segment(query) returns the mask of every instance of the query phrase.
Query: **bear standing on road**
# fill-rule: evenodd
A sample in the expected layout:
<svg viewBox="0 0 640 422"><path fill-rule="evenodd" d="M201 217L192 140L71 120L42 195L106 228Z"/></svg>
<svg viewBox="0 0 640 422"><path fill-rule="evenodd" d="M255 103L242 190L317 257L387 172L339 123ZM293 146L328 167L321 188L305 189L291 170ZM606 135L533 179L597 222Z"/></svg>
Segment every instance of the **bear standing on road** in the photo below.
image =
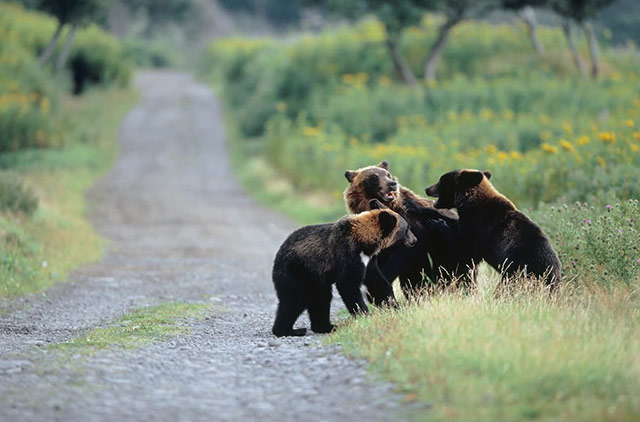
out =
<svg viewBox="0 0 640 422"><path fill-rule="evenodd" d="M428 195L438 198L435 204L436 208L456 208L459 216L461 236L469 243L477 260L483 259L507 278L524 272L544 279L546 284L553 286L561 281L561 264L547 237L537 225L523 213L517 209L513 203L495 189L489 180L491 173L474 170L455 170L441 176L439 182L425 189ZM409 213L420 214L420 209L414 209Z"/></svg>
<svg viewBox="0 0 640 422"><path fill-rule="evenodd" d="M319 333L327 333L332 331L334 327L330 321L330 304L332 297L332 284L336 282L336 287L348 310L352 315L369 312L360 291L368 261L381 250L400 242L409 247L414 245L416 240L407 223L402 217L390 210L374 210L344 217L335 223L306 226L294 231L282 244L275 257L272 276L279 303L272 331L275 336L303 336L306 332L305 328L294 329L293 325L302 312L307 309L313 331Z"/></svg>

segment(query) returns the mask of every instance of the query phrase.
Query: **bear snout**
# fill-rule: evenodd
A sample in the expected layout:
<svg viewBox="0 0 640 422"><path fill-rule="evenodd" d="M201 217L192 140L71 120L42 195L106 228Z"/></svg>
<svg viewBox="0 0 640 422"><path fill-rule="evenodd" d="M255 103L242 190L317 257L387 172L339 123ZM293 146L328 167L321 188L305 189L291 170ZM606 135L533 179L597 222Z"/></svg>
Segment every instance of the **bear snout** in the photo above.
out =
<svg viewBox="0 0 640 422"><path fill-rule="evenodd" d="M417 243L417 239L413 233L409 230L407 233L407 235L404 242L405 246L409 247L413 247Z"/></svg>
<svg viewBox="0 0 640 422"><path fill-rule="evenodd" d="M434 197L438 197L439 193L438 189L438 185L437 183L433 185L426 188L425 191L428 196Z"/></svg>

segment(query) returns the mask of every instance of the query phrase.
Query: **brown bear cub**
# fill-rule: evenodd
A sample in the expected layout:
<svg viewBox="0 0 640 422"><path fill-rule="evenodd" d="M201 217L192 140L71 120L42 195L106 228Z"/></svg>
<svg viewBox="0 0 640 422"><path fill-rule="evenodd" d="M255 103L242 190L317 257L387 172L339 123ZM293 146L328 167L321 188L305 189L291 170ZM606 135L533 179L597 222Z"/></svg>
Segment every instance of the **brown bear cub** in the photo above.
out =
<svg viewBox="0 0 640 422"><path fill-rule="evenodd" d="M375 210L345 217L334 223L306 226L294 231L283 243L277 253L274 261L272 277L279 302L272 331L275 336L303 336L306 332L305 328L294 329L293 325L303 311L307 309L313 332L328 333L334 328L330 321L330 304L332 297L332 284L334 283L348 310L352 315L369 312L360 291L368 261L381 250L399 242L408 247L414 246L416 240L406 221L392 210Z"/></svg>
<svg viewBox="0 0 640 422"><path fill-rule="evenodd" d="M474 170L455 170L441 176L439 182L425 189L428 195L438 198L435 204L436 208L456 208L459 216L461 235L469 242L476 260L483 259L507 278L524 273L543 278L547 285L555 285L561 281L561 263L549 240L537 224L516 208L512 202L494 188L489 180L491 173ZM409 211L417 216L421 213L420 209L415 208Z"/></svg>
<svg viewBox="0 0 640 422"><path fill-rule="evenodd" d="M377 265L370 268L364 282L374 304L393 303L393 292L389 285L396 277L400 277L400 284L406 294L424 286L423 274L433 283L458 279L473 279L475 273L473 268L471 259L464 244L459 240L458 219L455 213L446 210L440 211L435 209L432 201L418 196L408 189L398 184L397 179L390 174L388 162L384 160L376 166L369 166L353 171L346 171L345 176L349 183L344 195L347 207L350 212L356 213L375 208L379 203L404 217L418 240L415 248L409 249L400 244L381 252L377 258ZM406 213L407 206L423 210L421 217Z"/></svg>

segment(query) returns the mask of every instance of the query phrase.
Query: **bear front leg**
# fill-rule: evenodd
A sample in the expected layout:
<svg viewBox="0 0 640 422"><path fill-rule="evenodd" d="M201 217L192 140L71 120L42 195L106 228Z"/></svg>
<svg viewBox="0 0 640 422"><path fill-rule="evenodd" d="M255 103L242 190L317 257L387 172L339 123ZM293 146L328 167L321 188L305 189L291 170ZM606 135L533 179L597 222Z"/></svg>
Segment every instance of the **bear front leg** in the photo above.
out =
<svg viewBox="0 0 640 422"><path fill-rule="evenodd" d="M308 312L312 331L319 333L330 333L335 327L330 321L330 305L332 297L332 287L329 283L328 285L311 289L309 297Z"/></svg>
<svg viewBox="0 0 640 422"><path fill-rule="evenodd" d="M351 315L355 316L361 313L365 314L368 313L368 308L364 301L364 299L360 290L360 286L361 282L354 282L353 279L361 281L362 277L355 276L357 277L346 277L341 279L336 282L336 286L338 291L341 296L344 303Z"/></svg>
<svg viewBox="0 0 640 422"><path fill-rule="evenodd" d="M386 278L380 269L377 256L373 256L367 265L364 283L367 289L369 302L377 306L387 305L392 306L397 306L391 282Z"/></svg>

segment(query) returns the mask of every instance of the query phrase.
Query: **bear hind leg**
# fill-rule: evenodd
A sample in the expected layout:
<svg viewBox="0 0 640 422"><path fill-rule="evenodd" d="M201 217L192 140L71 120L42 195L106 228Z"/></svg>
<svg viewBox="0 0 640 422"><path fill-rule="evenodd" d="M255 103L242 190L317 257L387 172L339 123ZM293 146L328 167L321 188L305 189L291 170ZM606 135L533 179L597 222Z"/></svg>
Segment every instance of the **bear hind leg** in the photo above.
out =
<svg viewBox="0 0 640 422"><path fill-rule="evenodd" d="M272 329L272 333L278 337L285 336L304 336L306 333L306 328L293 329L293 325L301 314L307 308L307 299L301 289L292 289L294 290L279 291L279 301L275 320Z"/></svg>

